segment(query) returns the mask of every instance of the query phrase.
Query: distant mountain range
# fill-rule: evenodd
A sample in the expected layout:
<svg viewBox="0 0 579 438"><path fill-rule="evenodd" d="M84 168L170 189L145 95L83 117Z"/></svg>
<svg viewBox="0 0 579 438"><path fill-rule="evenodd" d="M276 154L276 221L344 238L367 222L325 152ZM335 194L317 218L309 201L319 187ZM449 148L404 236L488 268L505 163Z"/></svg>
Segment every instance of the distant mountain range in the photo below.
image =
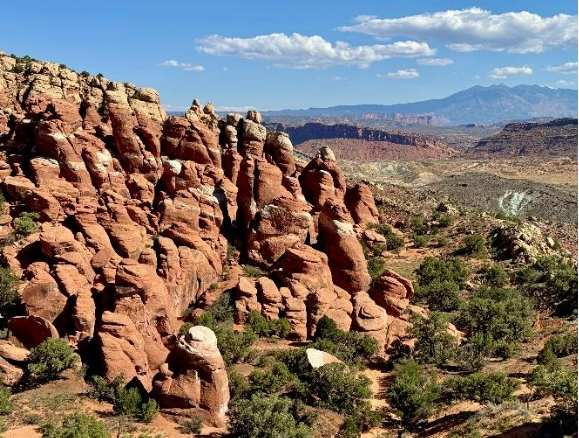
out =
<svg viewBox="0 0 579 438"><path fill-rule="evenodd" d="M380 119L385 120L408 120L417 124L448 125L479 124L492 124L507 120L525 120L538 117L577 117L578 97L578 90L566 89L557 89L536 85L521 85L510 87L503 85L493 85L487 87L475 86L442 99L434 99L412 103L388 105L371 104L365 105L343 105L325 108L312 108L300 110L284 110L263 112L267 116L277 116L346 118L359 121Z"/></svg>

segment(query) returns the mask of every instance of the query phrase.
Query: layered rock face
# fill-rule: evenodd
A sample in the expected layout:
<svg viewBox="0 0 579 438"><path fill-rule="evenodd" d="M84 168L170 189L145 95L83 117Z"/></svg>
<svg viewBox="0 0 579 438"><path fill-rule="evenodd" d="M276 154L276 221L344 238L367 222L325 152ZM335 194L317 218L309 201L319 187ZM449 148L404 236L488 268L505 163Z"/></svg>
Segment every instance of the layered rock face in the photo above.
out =
<svg viewBox="0 0 579 438"><path fill-rule="evenodd" d="M363 235L366 225L379 219L370 190L362 184L349 187L330 149L324 149L308 164L295 161L291 142L287 134L265 131L260 114L252 110L244 117L233 113L221 121L211 106L195 102L184 117L167 117L154 90L118 84L101 77L81 76L57 65L0 56L0 179L7 202L2 217L1 237L9 234L22 211L38 213L39 231L1 248L1 261L23 279L19 290L25 311L8 321L9 341L30 349L51 336L66 337L85 358L96 359L108 380L120 374L153 392L164 410L198 411L216 424L223 420L228 402L227 377L213 334L198 326L177 340L182 310L197 302L222 273L230 244L240 249L242 260L272 272L270 278L241 279L236 288L236 319L242 324L250 310L258 310L268 319L288 317L296 340L313 336L318 320L327 314L344 330L355 329L373 334L385 347L388 328L404 310L412 285L392 272L371 288L366 263L358 238ZM0 380L12 382L18 378L13 361L0 368Z"/></svg>

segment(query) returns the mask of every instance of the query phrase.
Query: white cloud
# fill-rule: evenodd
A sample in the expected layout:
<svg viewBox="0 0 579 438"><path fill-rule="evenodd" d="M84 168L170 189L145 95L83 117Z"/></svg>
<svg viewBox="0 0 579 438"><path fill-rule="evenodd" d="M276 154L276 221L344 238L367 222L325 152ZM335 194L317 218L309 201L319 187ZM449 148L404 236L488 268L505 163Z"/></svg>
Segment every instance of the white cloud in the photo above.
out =
<svg viewBox="0 0 579 438"><path fill-rule="evenodd" d="M412 41L400 41L389 44L384 44L353 46L345 42L339 41L332 43L319 36L306 36L296 33L289 35L279 33L266 35L262 35L251 38L232 38L214 35L203 38L199 41L197 48L201 52L212 55L230 55L245 59L266 61L277 67L282 67L298 69L320 69L340 65L346 65L367 68L373 63L392 58L417 57L433 56L437 51L429 47L427 43Z"/></svg>
<svg viewBox="0 0 579 438"><path fill-rule="evenodd" d="M384 75L379 74L376 76L380 77L384 77L398 79L411 79L419 77L419 72L415 69L408 69L404 70L396 70L398 71L388 73Z"/></svg>
<svg viewBox="0 0 579 438"><path fill-rule="evenodd" d="M577 74L578 72L578 62L567 62L563 64L558 66L551 66L547 68L548 71L555 72L563 74Z"/></svg>
<svg viewBox="0 0 579 438"><path fill-rule="evenodd" d="M576 84L572 81L562 80L557 80L554 85L557 87L569 87L574 85Z"/></svg>
<svg viewBox="0 0 579 438"><path fill-rule="evenodd" d="M530 75L534 73L531 67L525 66L518 67L512 66L506 66L504 67L499 67L492 69L489 73L489 77L493 79L505 79L510 76L517 75Z"/></svg>
<svg viewBox="0 0 579 438"><path fill-rule="evenodd" d="M518 53L539 52L555 47L577 47L578 24L577 15L558 14L551 17L545 17L525 11L496 14L481 8L474 7L468 9L443 11L390 19L362 16L355 19L355 24L338 28L343 31L364 33L379 38L387 38L395 36L403 36L423 40L436 40L447 44L452 50L461 51L488 50Z"/></svg>
<svg viewBox="0 0 579 438"><path fill-rule="evenodd" d="M194 65L194 66L189 63L180 62L176 60L172 59L171 60L167 60L162 62L158 64L159 66L168 67L178 68L182 69L186 71L195 71L200 72L205 70L204 66L200 65Z"/></svg>
<svg viewBox="0 0 579 438"><path fill-rule="evenodd" d="M417 63L424 66L447 66L452 64L455 62L451 59L447 58L422 58L417 60Z"/></svg>
<svg viewBox="0 0 579 438"><path fill-rule="evenodd" d="M348 80L344 77L340 76L334 76L330 78L334 81L344 81Z"/></svg>

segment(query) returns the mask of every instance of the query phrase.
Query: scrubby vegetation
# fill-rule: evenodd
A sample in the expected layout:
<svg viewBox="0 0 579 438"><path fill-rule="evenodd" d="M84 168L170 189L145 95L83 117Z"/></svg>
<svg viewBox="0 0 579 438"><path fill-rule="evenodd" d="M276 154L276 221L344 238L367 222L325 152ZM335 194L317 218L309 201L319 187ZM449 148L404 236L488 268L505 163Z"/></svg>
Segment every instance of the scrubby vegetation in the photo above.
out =
<svg viewBox="0 0 579 438"><path fill-rule="evenodd" d="M57 379L62 372L75 366L79 361L79 357L65 339L49 338L31 350L29 355L27 369L30 381L34 383L38 383Z"/></svg>
<svg viewBox="0 0 579 438"><path fill-rule="evenodd" d="M351 331L346 332L339 329L334 321L326 316L321 318L316 327L316 331L313 338L312 348L316 348L331 353L343 361L349 364L359 364L364 361L368 360L377 354L379 346L377 342L372 336Z"/></svg>
<svg viewBox="0 0 579 438"><path fill-rule="evenodd" d="M514 391L518 389L520 385L518 381L508 377L503 373L476 373L463 377L453 377L444 381L444 394L447 398L455 401L468 400L474 401L486 404L490 403L499 404L511 399Z"/></svg>
<svg viewBox="0 0 579 438"><path fill-rule="evenodd" d="M469 273L464 263L457 258L452 258L445 260L430 257L426 257L419 267L416 273L418 279L418 283L415 288L415 301L427 304L431 310L442 311L450 311L457 310L460 302L459 291L468 277Z"/></svg>
<svg viewBox="0 0 579 438"><path fill-rule="evenodd" d="M394 233L392 229L389 225L383 223L381 224L372 224L368 225L368 228L373 230L382 235L386 238L386 249L391 251L392 250L396 250L404 247L404 239Z"/></svg>
<svg viewBox="0 0 579 438"><path fill-rule="evenodd" d="M41 431L43 438L109 438L110 435L104 423L100 420L90 415L79 413L75 413L66 416L60 425L53 421L51 421L42 426Z"/></svg>
<svg viewBox="0 0 579 438"><path fill-rule="evenodd" d="M92 377L90 382L92 387L91 394L96 399L113 404L113 409L116 415L128 416L142 421L148 423L152 421L158 412L158 405L156 401L143 392L137 387L128 387L125 382L124 376L117 376L113 382L109 383L102 377L97 375Z"/></svg>

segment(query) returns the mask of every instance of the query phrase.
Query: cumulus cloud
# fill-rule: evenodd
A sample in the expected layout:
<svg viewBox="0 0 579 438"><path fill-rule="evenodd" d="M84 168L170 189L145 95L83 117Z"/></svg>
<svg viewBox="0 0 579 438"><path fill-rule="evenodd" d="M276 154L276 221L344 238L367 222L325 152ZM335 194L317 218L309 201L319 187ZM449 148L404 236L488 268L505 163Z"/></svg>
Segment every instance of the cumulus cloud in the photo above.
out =
<svg viewBox="0 0 579 438"><path fill-rule="evenodd" d="M408 69L404 70L396 70L398 71L388 73L384 75L379 74L376 76L380 77L384 77L398 79L411 79L419 77L419 72L415 69Z"/></svg>
<svg viewBox="0 0 579 438"><path fill-rule="evenodd" d="M389 44L381 44L354 46L342 41L332 43L319 36L306 36L296 33L289 35L281 33L276 33L248 38L233 38L216 35L209 36L201 39L198 44L197 49L204 53L212 55L225 55L236 56L243 59L265 61L276 67L281 67L299 69L321 69L339 65L355 66L361 68L367 68L373 63L392 58L424 57L433 55L437 52L426 43L411 41L400 41Z"/></svg>
<svg viewBox="0 0 579 438"><path fill-rule="evenodd" d="M417 63L424 66L447 66L452 64L455 62L451 59L447 58L422 58L417 60Z"/></svg>
<svg viewBox="0 0 579 438"><path fill-rule="evenodd" d="M531 67L525 66L518 67L512 66L506 66L504 67L499 67L492 69L489 73L489 77L493 79L505 79L510 76L517 75L530 75L534 73Z"/></svg>
<svg viewBox="0 0 579 438"><path fill-rule="evenodd" d="M549 71L564 74L577 74L578 72L578 62L567 62L563 64L558 66L551 66L546 69Z"/></svg>
<svg viewBox="0 0 579 438"><path fill-rule="evenodd" d="M353 25L340 27L339 30L367 34L381 39L397 36L402 36L422 40L436 40L447 44L452 50L463 51L487 50L496 51L506 51L514 53L539 53L554 47L577 47L578 22L577 15L560 14L548 17L524 11L496 14L478 7L459 10L452 10L388 19L366 16L356 17Z"/></svg>
<svg viewBox="0 0 579 438"><path fill-rule="evenodd" d="M204 66L200 65L192 65L189 63L180 62L176 60L172 59L171 60L167 60L162 62L158 64L159 66L168 67L178 68L182 69L186 71L195 71L200 72L205 70Z"/></svg>

